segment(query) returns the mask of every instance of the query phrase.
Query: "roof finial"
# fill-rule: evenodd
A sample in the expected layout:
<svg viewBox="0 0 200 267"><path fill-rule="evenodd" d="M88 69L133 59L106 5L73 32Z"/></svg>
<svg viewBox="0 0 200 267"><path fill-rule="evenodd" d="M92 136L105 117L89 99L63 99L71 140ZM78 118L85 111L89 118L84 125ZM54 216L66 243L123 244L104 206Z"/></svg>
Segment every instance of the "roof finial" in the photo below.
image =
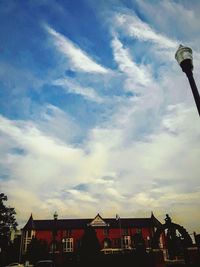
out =
<svg viewBox="0 0 200 267"><path fill-rule="evenodd" d="M58 216L58 214L55 210L53 217L54 217L54 220L57 220Z"/></svg>

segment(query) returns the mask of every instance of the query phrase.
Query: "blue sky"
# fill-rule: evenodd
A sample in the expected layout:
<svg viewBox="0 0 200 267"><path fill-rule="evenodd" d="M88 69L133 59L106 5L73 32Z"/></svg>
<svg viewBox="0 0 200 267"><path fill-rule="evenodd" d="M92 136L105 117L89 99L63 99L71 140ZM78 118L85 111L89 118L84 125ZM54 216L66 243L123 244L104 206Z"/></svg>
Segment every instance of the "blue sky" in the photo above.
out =
<svg viewBox="0 0 200 267"><path fill-rule="evenodd" d="M199 225L200 185L199 179L200 173L199 163L200 151L199 145L200 133L199 118L188 82L174 58L175 53L180 43L192 47L194 54L194 77L199 85L200 54L199 47L200 25L198 11L200 7L199 1L189 1L101 0L97 1L87 0L66 1L46 0L25 1L0 1L0 159L0 180L1 190L8 195L10 205L16 208L18 222L23 225L32 211L34 218L51 218L56 209L60 218L75 218L94 217L98 212L104 217L111 217L118 213L122 217L149 217L152 210L162 222L167 213L191 231L200 231Z"/></svg>

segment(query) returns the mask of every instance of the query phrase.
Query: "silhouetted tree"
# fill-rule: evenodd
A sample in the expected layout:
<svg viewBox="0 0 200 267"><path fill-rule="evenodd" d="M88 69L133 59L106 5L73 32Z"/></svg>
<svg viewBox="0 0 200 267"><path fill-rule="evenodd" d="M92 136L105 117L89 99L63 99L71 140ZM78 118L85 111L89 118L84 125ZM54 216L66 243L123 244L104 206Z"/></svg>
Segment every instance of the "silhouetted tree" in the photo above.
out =
<svg viewBox="0 0 200 267"><path fill-rule="evenodd" d="M9 261L12 262L18 262L19 258L20 248L21 240L21 236L18 236L18 237L14 239L13 243L10 243L8 249L8 253Z"/></svg>
<svg viewBox="0 0 200 267"><path fill-rule="evenodd" d="M0 193L0 266L1 264L3 265L6 257L7 258L8 258L7 254L8 250L8 247L10 239L10 234L12 229L16 229L17 223L15 217L15 215L16 213L14 208L8 207L3 203L6 201L7 201L7 197L4 193Z"/></svg>
<svg viewBox="0 0 200 267"><path fill-rule="evenodd" d="M92 227L90 226L86 228L84 234L82 238L80 250L80 255L82 260L87 260L94 259L99 254L100 250L100 245L98 239L96 235L95 229Z"/></svg>
<svg viewBox="0 0 200 267"><path fill-rule="evenodd" d="M35 264L38 260L47 259L49 255L48 252L48 246L46 242L42 240L38 240L37 238L33 237L27 249L26 257L31 263Z"/></svg>
<svg viewBox="0 0 200 267"><path fill-rule="evenodd" d="M143 252L145 251L145 243L143 238L142 233L136 233L133 237L133 239L136 250Z"/></svg>
<svg viewBox="0 0 200 267"><path fill-rule="evenodd" d="M134 253L134 261L136 265L137 266L144 267L148 266L149 267L151 266L150 260L150 256L149 258L146 252L145 243L141 232L137 232L133 237L134 245L135 245L135 249L133 253Z"/></svg>
<svg viewBox="0 0 200 267"><path fill-rule="evenodd" d="M10 232L12 229L16 229L17 223L15 217L15 215L16 213L14 208L8 207L4 204L4 201L7 201L7 197L4 193L0 193L0 241L3 239L7 239L8 241L10 236Z"/></svg>

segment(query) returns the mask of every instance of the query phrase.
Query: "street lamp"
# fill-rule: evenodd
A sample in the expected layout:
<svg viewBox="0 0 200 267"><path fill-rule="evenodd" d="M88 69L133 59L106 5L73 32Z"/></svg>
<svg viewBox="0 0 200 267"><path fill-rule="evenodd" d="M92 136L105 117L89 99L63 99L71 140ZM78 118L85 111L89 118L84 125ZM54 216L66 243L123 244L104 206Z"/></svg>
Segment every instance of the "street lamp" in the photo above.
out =
<svg viewBox="0 0 200 267"><path fill-rule="evenodd" d="M53 216L54 217L53 232L53 237L52 248L53 260L55 256L56 242L57 228L57 221L58 215L56 211Z"/></svg>
<svg viewBox="0 0 200 267"><path fill-rule="evenodd" d="M178 63L181 66L183 73L184 71L189 81L191 88L195 101L199 115L200 117L200 96L194 79L192 69L193 71L193 64L192 49L188 47L183 47L185 46L180 45L175 55L175 57Z"/></svg>
<svg viewBox="0 0 200 267"><path fill-rule="evenodd" d="M116 216L116 220L119 221L119 225L120 235L120 245L122 251L123 248L123 243L122 234L121 223L121 219L117 213Z"/></svg>

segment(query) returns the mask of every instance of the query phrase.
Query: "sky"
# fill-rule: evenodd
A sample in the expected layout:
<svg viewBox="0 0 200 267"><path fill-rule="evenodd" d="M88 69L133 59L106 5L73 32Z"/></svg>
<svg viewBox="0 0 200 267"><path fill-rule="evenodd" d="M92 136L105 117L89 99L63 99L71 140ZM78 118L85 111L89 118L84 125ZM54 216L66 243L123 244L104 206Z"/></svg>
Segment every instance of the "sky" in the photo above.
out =
<svg viewBox="0 0 200 267"><path fill-rule="evenodd" d="M0 188L8 197L8 205L15 208L17 221L21 227L25 224L32 212L34 219L52 218L56 210L59 218L94 218L98 212L103 218L114 217L117 213L121 217L150 217L152 212L163 224L166 212L170 215L173 221L184 226L189 233L200 232L200 163L200 126L198 114L187 78L178 65L174 56L180 44L191 47L193 51L194 61L194 75L196 82L200 87L200 22L199 18L200 2L193 0L156 0L74 0L14 0L6 1L0 0Z"/></svg>

